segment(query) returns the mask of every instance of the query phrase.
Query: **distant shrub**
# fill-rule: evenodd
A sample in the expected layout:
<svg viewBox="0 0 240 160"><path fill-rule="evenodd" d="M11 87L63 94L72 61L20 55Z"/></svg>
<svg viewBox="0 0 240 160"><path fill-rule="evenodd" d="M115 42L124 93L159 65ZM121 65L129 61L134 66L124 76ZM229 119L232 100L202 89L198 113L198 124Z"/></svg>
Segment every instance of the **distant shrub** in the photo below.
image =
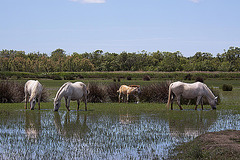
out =
<svg viewBox="0 0 240 160"><path fill-rule="evenodd" d="M131 76L127 76L127 80L132 80Z"/></svg>
<svg viewBox="0 0 240 160"><path fill-rule="evenodd" d="M64 80L74 80L75 78L76 77L72 74L67 74L65 75L64 76Z"/></svg>
<svg viewBox="0 0 240 160"><path fill-rule="evenodd" d="M2 74L0 76L1 81L2 80L7 80L8 77L6 75ZM9 78L10 78L10 77L9 76Z"/></svg>
<svg viewBox="0 0 240 160"><path fill-rule="evenodd" d="M145 75L143 78L143 81L150 81L150 79L151 79L149 75Z"/></svg>
<svg viewBox="0 0 240 160"><path fill-rule="evenodd" d="M141 87L140 101L141 100L143 102L151 102L166 103L168 99L168 91L170 83L170 82L165 81L167 82L164 82L156 83L148 85Z"/></svg>
<svg viewBox="0 0 240 160"><path fill-rule="evenodd" d="M80 75L75 76L79 79L84 79L84 77L83 76L79 74Z"/></svg>
<svg viewBox="0 0 240 160"><path fill-rule="evenodd" d="M195 81L198 82L202 82L203 84L204 80L202 77L197 77Z"/></svg>
<svg viewBox="0 0 240 160"><path fill-rule="evenodd" d="M91 82L90 84L89 82L88 89L89 92L88 97L88 102L97 103L105 102L106 100L107 94L106 96L105 86L98 83Z"/></svg>
<svg viewBox="0 0 240 160"><path fill-rule="evenodd" d="M192 80L192 75L191 74L187 74L184 78L184 80Z"/></svg>
<svg viewBox="0 0 240 160"><path fill-rule="evenodd" d="M113 102L118 102L118 95L117 91L120 87L120 84L118 83L112 83L108 85L107 88L107 92L108 96L112 103Z"/></svg>
<svg viewBox="0 0 240 160"><path fill-rule="evenodd" d="M232 91L233 87L232 85L228 84L223 84L222 86L222 90L225 91Z"/></svg>
<svg viewBox="0 0 240 160"><path fill-rule="evenodd" d="M49 78L55 80L62 80L62 77L58 75L57 75L53 74L55 75L50 75Z"/></svg>

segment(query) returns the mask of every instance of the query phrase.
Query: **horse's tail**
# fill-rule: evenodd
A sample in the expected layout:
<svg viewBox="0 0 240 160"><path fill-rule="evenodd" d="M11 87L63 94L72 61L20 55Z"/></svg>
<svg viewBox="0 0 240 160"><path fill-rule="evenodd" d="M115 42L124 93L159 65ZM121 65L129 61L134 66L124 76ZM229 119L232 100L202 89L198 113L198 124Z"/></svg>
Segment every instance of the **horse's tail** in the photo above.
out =
<svg viewBox="0 0 240 160"><path fill-rule="evenodd" d="M167 109L169 109L169 104L170 106L172 92L171 88L171 84L170 83L169 88L168 101L166 107L167 105Z"/></svg>
<svg viewBox="0 0 240 160"><path fill-rule="evenodd" d="M83 86L82 87L84 95L88 95L89 93L88 86L87 86L83 83L79 85Z"/></svg>
<svg viewBox="0 0 240 160"><path fill-rule="evenodd" d="M33 83L35 84L31 86L33 86L31 96L30 94L29 102L30 102L39 95L43 94L42 93L42 86L38 80L37 80Z"/></svg>

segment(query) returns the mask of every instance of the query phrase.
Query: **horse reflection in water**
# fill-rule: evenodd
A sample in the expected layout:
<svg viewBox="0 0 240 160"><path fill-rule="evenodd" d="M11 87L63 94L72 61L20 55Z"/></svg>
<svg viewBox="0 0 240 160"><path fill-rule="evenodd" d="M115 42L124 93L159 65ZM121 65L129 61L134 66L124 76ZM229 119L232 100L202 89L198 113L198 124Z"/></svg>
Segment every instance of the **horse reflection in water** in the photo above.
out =
<svg viewBox="0 0 240 160"><path fill-rule="evenodd" d="M217 113L213 111L204 111L194 112L194 114L193 115L193 111L187 111L185 112L171 112L169 116L168 117L170 133L171 136L177 138L190 137L194 138L208 131L211 126L217 121ZM180 118L175 118L178 117Z"/></svg>
<svg viewBox="0 0 240 160"><path fill-rule="evenodd" d="M120 124L124 125L133 124L134 124L135 121L137 121L136 117L128 114L129 113L125 114L121 114L119 117L119 120Z"/></svg>
<svg viewBox="0 0 240 160"><path fill-rule="evenodd" d="M87 133L89 133L90 129L88 127L86 122L87 120L87 116L85 115L79 115L81 114L77 112L76 115L77 113L76 117L72 115L68 112L65 114L63 124L61 118L58 112L54 112L54 121L57 132L58 130L59 135L69 138L74 138L79 139L84 138ZM80 121L80 117L81 119L83 116L83 122Z"/></svg>
<svg viewBox="0 0 240 160"><path fill-rule="evenodd" d="M119 123L123 125L133 124L137 121L139 121L139 118L138 117L131 114L131 112L129 115L129 110L127 109L125 109L129 106L125 106L127 107L123 110L121 110L121 113L119 115Z"/></svg>
<svg viewBox="0 0 240 160"><path fill-rule="evenodd" d="M26 136L30 139L37 139L39 136L41 132L41 117L40 112L26 112L25 117L25 130Z"/></svg>

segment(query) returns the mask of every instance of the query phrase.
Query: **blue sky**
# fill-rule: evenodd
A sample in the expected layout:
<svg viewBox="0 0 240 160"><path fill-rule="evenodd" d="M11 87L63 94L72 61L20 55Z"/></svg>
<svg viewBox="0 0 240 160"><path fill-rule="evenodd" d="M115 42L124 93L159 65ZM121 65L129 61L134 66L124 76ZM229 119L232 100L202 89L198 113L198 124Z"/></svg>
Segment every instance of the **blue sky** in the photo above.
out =
<svg viewBox="0 0 240 160"><path fill-rule="evenodd" d="M167 51L172 52L179 51L185 56L193 56L197 51L213 53L214 57L217 53L222 53L231 46L239 47L240 37L240 12L239 8L240 4L240 0L0 0L0 18L1 22L0 29L0 50L5 49L23 50L27 53L33 52L37 52L50 54L53 51L58 48L64 49L68 55L74 52L82 53L94 51L100 49L106 52L110 52L121 53L122 51L135 52L145 50L149 52L160 51Z"/></svg>

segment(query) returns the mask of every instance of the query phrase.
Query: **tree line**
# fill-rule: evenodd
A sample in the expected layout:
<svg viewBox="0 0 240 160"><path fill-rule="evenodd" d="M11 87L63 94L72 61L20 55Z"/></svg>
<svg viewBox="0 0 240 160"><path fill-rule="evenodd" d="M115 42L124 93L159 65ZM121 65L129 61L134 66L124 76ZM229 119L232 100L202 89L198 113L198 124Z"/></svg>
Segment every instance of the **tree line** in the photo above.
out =
<svg viewBox="0 0 240 160"><path fill-rule="evenodd" d="M27 54L23 51L9 50L4 50L0 51L0 59L1 71L33 72L70 72L93 71L165 71L169 72L178 71L223 71L227 72L232 71L240 71L240 48L236 47L230 47L228 50L221 54L219 52L215 57L210 53L198 52L194 55L189 57L184 57L179 51L175 52L159 52L161 51L152 52L142 51L137 53L135 52L131 53L127 52L115 53L104 52L101 50L97 50L93 52L89 53L79 53L75 52L68 56L63 49L57 49L49 54L36 52Z"/></svg>

